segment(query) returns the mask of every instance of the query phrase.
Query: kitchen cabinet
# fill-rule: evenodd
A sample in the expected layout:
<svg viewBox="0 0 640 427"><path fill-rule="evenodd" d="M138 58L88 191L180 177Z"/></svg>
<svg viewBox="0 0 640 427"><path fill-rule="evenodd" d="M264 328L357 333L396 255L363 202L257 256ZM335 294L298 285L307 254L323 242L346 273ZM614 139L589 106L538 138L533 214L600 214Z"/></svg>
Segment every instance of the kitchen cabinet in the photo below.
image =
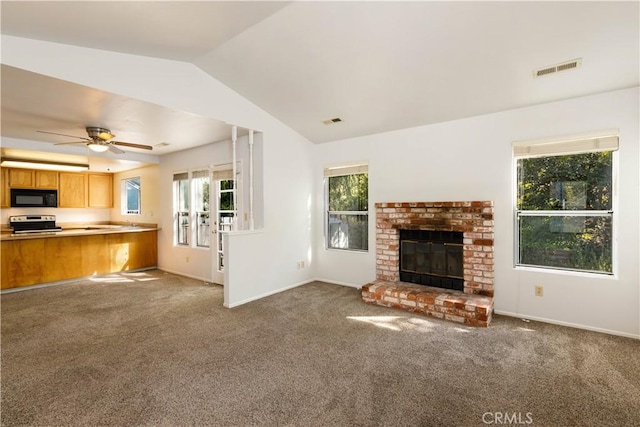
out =
<svg viewBox="0 0 640 427"><path fill-rule="evenodd" d="M75 173L59 172L59 179L58 207L63 208L82 208L87 207L87 175L83 173Z"/></svg>
<svg viewBox="0 0 640 427"><path fill-rule="evenodd" d="M58 189L58 171L25 169L19 168L3 168L3 179L6 175L8 182L8 187L13 188L26 188L49 189Z"/></svg>
<svg viewBox="0 0 640 427"><path fill-rule="evenodd" d="M31 169L9 168L8 171L8 175L9 187L14 188L35 188L35 170Z"/></svg>
<svg viewBox="0 0 640 427"><path fill-rule="evenodd" d="M96 208L109 208L113 207L113 176L110 174L100 174L90 173L88 176L88 206Z"/></svg>
<svg viewBox="0 0 640 427"><path fill-rule="evenodd" d="M93 234L66 237L58 236L1 241L1 280L0 287L4 289L73 279L91 276L97 274L105 274L153 267L157 266L157 229L145 231Z"/></svg>
<svg viewBox="0 0 640 427"><path fill-rule="evenodd" d="M8 181L8 168L1 168L0 196L0 208L6 208L10 206L10 199Z"/></svg>
<svg viewBox="0 0 640 427"><path fill-rule="evenodd" d="M58 171L42 170L35 170L35 187L39 189L58 189Z"/></svg>

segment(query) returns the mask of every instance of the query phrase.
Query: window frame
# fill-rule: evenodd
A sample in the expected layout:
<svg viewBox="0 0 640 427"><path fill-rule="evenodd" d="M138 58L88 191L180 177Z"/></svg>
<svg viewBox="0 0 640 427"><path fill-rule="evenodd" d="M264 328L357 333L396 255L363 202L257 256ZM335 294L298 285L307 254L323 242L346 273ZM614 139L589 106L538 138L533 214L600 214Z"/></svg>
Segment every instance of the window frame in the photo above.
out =
<svg viewBox="0 0 640 427"><path fill-rule="evenodd" d="M193 169L189 174L190 190L190 201L191 221L195 226L192 231L192 246L196 248L208 249L211 245L211 221L211 171L207 168ZM196 199L204 195L204 190L197 190L196 188L199 178L204 178L204 182L208 183L209 199L207 202L209 210L197 210L200 204ZM208 240L207 244L200 244L200 225L200 216L207 213L208 217L207 231L202 231L207 234Z"/></svg>
<svg viewBox="0 0 640 427"><path fill-rule="evenodd" d="M331 211L329 204L329 182L331 178L343 176L366 174L368 179L369 172L368 169L368 163L361 162L325 167L324 172L323 184L324 192L324 241L325 250L330 250L351 252L358 253L369 253L369 227L370 223L369 206L370 202L369 197L369 184L367 180L367 194L366 211ZM340 248L331 246L330 241L331 240L329 235L330 231L329 220L331 215L366 216L366 221L365 228L367 231L366 249L362 249Z"/></svg>
<svg viewBox="0 0 640 427"><path fill-rule="evenodd" d="M578 274L590 277L617 277L617 232L618 192L617 188L618 166L618 129L609 130L563 137L514 142L512 155L513 191L513 229L514 233L513 244L513 266L517 269L528 269L567 274ZM518 209L518 192L520 181L518 174L518 160L536 157L555 157L565 155L574 155L587 154L593 152L611 152L611 210L532 210ZM610 217L611 225L610 237L611 241L611 271L588 270L575 268L520 263L520 217L572 217L576 218L597 217Z"/></svg>
<svg viewBox="0 0 640 427"><path fill-rule="evenodd" d="M185 247L191 247L191 224L190 211L191 203L190 174L187 170L180 172L174 172L172 176L173 208L174 225L173 226L173 240L174 246ZM180 181L186 181L187 195L186 201L187 205L187 209L182 211L181 200L181 186ZM181 243L180 241L180 236L184 236L187 242ZM180 231L181 227L186 229L181 235ZM182 178L185 174L187 179L176 179L176 177Z"/></svg>
<svg viewBox="0 0 640 427"><path fill-rule="evenodd" d="M121 215L141 215L142 213L141 191L142 185L142 181L140 175L135 177L130 177L121 179ZM138 209L134 212L128 209L128 183L133 180L138 180L138 187L137 191L138 195Z"/></svg>

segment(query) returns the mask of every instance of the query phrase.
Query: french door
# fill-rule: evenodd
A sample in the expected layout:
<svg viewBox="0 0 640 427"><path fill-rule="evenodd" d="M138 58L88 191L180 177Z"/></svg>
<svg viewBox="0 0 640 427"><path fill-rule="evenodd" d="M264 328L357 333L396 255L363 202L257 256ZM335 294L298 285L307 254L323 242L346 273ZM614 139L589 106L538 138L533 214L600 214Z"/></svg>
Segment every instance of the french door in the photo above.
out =
<svg viewBox="0 0 640 427"><path fill-rule="evenodd" d="M223 249L223 241L224 235L220 232L233 230L233 223L237 215L237 208L234 204L234 194L236 190L235 182L232 178L231 173L225 174L214 171L213 178L213 183L216 190L216 195L214 205L215 211L214 221L212 229L214 254L213 277L214 283L223 284L224 278L225 256Z"/></svg>

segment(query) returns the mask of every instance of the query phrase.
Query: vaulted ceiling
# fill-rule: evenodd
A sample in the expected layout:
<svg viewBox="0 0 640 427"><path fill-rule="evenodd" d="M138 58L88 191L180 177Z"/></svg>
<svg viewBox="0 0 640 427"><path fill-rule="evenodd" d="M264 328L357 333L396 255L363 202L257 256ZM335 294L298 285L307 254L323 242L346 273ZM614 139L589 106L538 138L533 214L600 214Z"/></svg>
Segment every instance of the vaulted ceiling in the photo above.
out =
<svg viewBox="0 0 640 427"><path fill-rule="evenodd" d="M3 34L93 48L191 62L314 142L319 143L462 118L639 85L639 2L263 2L175 1L167 2L51 1L39 2L5 1L1 3ZM536 78L533 71L579 58L580 67ZM328 126L322 121L338 117L343 121ZM105 108L123 108L117 102ZM3 78L2 85L12 84Z"/></svg>

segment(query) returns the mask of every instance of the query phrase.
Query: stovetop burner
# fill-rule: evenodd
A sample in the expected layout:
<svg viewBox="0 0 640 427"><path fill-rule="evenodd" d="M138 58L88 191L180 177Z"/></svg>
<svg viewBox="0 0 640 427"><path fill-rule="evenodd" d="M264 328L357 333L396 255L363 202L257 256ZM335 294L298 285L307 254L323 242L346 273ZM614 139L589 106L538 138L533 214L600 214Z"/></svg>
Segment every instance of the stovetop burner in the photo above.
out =
<svg viewBox="0 0 640 427"><path fill-rule="evenodd" d="M55 215L18 215L9 217L9 224L12 228L15 235L30 233L53 233L61 231L61 227L56 226L56 219Z"/></svg>

